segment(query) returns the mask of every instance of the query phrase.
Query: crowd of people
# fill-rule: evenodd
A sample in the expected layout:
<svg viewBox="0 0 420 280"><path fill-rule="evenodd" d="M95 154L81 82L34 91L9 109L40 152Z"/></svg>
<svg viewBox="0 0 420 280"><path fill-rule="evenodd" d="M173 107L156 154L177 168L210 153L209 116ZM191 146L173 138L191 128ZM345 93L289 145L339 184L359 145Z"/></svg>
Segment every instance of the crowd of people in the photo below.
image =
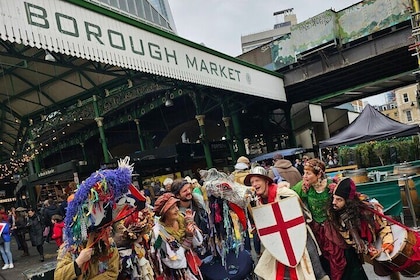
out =
<svg viewBox="0 0 420 280"><path fill-rule="evenodd" d="M73 195L59 205L50 200L44 201L39 211L20 207L7 212L0 206L0 217L5 225L1 235L0 252L4 262L2 269L14 269L13 258L10 249L10 242L13 235L24 257L29 255L25 234L29 233L31 245L37 248L41 262L44 261L43 243L55 241L58 251L55 279L106 279L135 280L168 279L172 280L221 279L368 279L362 265L364 259L370 259L378 279L398 279L397 269L375 259L381 254L391 254L394 249L394 239L390 221L383 215L380 203L356 192L356 186L350 178L328 178L325 172L326 164L321 160L305 156L294 164L279 154L273 157L271 166L252 163L244 156L239 157L232 173L228 174L211 169L202 171L199 178L166 178L151 201L149 193L131 186L126 192L118 194L119 200L111 200L119 191L110 187L116 184L127 184L132 179L112 181L115 176L105 172L101 179L89 178L77 188L72 188ZM303 253L292 266L280 262L271 249L263 241L252 212L259 207L270 206L292 197L300 201L291 212L301 213L306 232ZM420 252L413 252L413 260L420 259ZM241 260L233 265L232 259Z"/></svg>

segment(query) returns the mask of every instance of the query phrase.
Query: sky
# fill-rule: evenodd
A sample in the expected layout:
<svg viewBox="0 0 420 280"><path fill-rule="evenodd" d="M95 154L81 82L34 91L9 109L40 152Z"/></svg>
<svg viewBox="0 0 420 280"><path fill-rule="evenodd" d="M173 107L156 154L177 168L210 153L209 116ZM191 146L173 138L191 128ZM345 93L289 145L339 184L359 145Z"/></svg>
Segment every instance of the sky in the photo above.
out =
<svg viewBox="0 0 420 280"><path fill-rule="evenodd" d="M168 0L171 8L177 31L179 36L199 44L203 44L210 48L235 57L241 54L241 36L272 29L275 24L283 21L281 17L276 18L273 13L279 11L292 8L297 17L298 23L319 14L331 8L336 11L343 9L361 1L349 0L295 0L291 1L279 0L174 0Z"/></svg>
<svg viewBox="0 0 420 280"><path fill-rule="evenodd" d="M179 0L168 0L175 23L178 35L193 42L205 45L210 48L235 57L241 54L241 36L268 30L273 29L274 24L282 22L284 18L277 16L273 16L273 12L293 8L299 23L330 9L337 11L341 10L361 1L349 0L295 0L291 1L279 0ZM384 95L378 95L363 100L372 105L381 105L385 103Z"/></svg>

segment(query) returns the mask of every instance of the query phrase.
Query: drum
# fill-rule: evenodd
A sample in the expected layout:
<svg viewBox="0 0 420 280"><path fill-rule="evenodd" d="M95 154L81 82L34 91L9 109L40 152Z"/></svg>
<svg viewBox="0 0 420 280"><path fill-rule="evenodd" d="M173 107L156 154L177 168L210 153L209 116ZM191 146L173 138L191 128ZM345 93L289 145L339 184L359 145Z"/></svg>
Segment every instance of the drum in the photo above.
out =
<svg viewBox="0 0 420 280"><path fill-rule="evenodd" d="M409 163L406 163L402 164L394 166L393 174L406 174L407 176L410 174L419 174L420 172L420 167L418 166L413 166Z"/></svg>
<svg viewBox="0 0 420 280"><path fill-rule="evenodd" d="M379 262L385 264L393 270L395 271L399 271L403 276L412 277L420 276L420 262L413 262L407 267L410 261L411 263L410 257L416 252L412 249L415 244L416 246L417 238L414 232L405 230L405 229L397 225L393 225L391 226L394 239L394 249L389 256L389 257L383 252L375 259ZM377 250L381 250L382 244L382 239L378 239L375 245Z"/></svg>
<svg viewBox="0 0 420 280"><path fill-rule="evenodd" d="M362 183L366 183L370 181L369 176L368 178L368 173L366 169L358 169L356 170L349 170L345 171L345 175L350 178L357 184Z"/></svg>
<svg viewBox="0 0 420 280"><path fill-rule="evenodd" d="M248 251L244 250L240 252L238 256L232 251L227 254L226 259L226 266L223 266L219 257L215 257L212 261L206 264L204 263L199 267L203 275L205 280L222 280L226 279L237 280L253 279L253 270L254 266L253 261L251 255Z"/></svg>

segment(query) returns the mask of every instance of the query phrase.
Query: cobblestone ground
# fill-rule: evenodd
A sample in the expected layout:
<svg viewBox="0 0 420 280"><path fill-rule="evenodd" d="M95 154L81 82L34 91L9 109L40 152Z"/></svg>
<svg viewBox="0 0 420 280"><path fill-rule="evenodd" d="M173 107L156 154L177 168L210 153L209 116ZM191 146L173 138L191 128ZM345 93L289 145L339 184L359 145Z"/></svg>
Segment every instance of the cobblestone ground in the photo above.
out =
<svg viewBox="0 0 420 280"><path fill-rule="evenodd" d="M57 247L55 243L56 242L44 243L44 251L45 261L43 262L40 261L40 257L36 249L36 247L32 247L30 241L27 241L30 256L22 257L22 251L17 250L17 243L13 237L11 244L11 249L14 261L14 269L0 270L0 274L4 279L9 280L19 280L28 279L23 272L28 273L32 271L38 270L42 271L44 266L51 266L51 262L55 262L57 255ZM34 280L37 278L31 278Z"/></svg>
<svg viewBox="0 0 420 280"><path fill-rule="evenodd" d="M46 272L54 267L57 255L57 247L55 243L56 242L44 243L44 251L45 261L40 263L40 258L36 248L31 246L30 241L27 241L29 248L30 256L22 257L22 251L17 250L17 245L15 239L12 239L11 246L14 262L14 269L0 270L0 280L2 278L8 280L27 280L30 276L34 276L32 280L42 279L48 280L52 279L51 274L47 274L42 277L37 277L33 275L33 273ZM365 264L364 267L369 279L377 279L370 264ZM412 226L412 221L408 218L405 222L405 225ZM400 280L419 279L417 278L410 278L401 276Z"/></svg>

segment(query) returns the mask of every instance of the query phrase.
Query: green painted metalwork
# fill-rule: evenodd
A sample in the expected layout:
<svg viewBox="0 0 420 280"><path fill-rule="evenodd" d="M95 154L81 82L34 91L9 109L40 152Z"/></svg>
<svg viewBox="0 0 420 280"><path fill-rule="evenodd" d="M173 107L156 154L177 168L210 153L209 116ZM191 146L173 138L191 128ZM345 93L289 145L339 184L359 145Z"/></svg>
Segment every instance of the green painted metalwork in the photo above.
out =
<svg viewBox="0 0 420 280"><path fill-rule="evenodd" d="M95 115L95 121L97 121L98 128L100 136L100 139L104 157L104 163L109 163L109 158L108 149L106 141L105 132L103 126L103 116L102 118L99 112L98 106L96 100L97 102L96 96L93 96L93 104Z"/></svg>
<svg viewBox="0 0 420 280"><path fill-rule="evenodd" d="M239 114L236 112L231 115L234 134L238 148L238 154L241 155L246 155L246 151L245 146L243 139L242 131L239 118Z"/></svg>

